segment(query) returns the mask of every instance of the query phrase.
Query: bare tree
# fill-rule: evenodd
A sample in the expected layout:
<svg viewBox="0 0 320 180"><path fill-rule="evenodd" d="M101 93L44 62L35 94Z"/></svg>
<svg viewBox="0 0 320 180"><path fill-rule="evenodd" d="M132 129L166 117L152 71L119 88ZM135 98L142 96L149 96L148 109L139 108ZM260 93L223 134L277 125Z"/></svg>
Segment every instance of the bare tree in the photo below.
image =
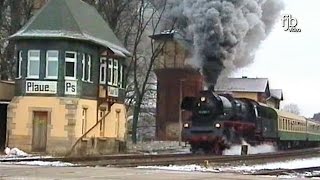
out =
<svg viewBox="0 0 320 180"><path fill-rule="evenodd" d="M31 16L33 8L34 0L22 0L18 1L14 0L0 0L1 5L0 9L2 14L0 20L0 34L2 41L0 41L0 78L5 80L13 78L15 69L14 66L15 62L14 53L14 42L7 40L8 36L13 34L19 30L26 22Z"/></svg>
<svg viewBox="0 0 320 180"><path fill-rule="evenodd" d="M286 105L281 109L284 111L285 111L298 115L300 115L300 109L297 104L291 103Z"/></svg>
<svg viewBox="0 0 320 180"><path fill-rule="evenodd" d="M153 39L146 37L146 34L152 35L156 34L159 29L159 25L163 17L166 8L165 4L162 8L155 8L151 2L144 0L140 0L140 3L138 7L138 13L137 22L134 28L134 41L131 62L129 67L132 69L132 76L133 74L132 82L134 93L134 98L132 128L132 139L133 143L137 143L137 128L140 111L144 100L146 99L145 96L148 90L152 89L152 82L149 81L152 76L154 63L161 52L164 46L165 42L159 43L155 43ZM140 71L143 67L144 71Z"/></svg>
<svg viewBox="0 0 320 180"><path fill-rule="evenodd" d="M131 16L137 12L133 12L133 7L137 4L137 0L83 0L86 2L91 5L95 7L99 13L109 25L119 38L123 37L124 34L128 34L126 33L130 28L126 28L126 24L131 24L131 23L134 19L135 16Z"/></svg>

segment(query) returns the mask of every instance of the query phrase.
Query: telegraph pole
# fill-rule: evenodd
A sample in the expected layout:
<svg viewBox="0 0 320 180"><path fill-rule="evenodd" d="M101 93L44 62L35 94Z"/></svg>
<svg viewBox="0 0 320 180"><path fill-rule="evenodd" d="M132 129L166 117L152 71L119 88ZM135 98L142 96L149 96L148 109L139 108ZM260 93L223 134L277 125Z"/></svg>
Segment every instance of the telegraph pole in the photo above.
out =
<svg viewBox="0 0 320 180"><path fill-rule="evenodd" d="M182 138L182 114L181 105L183 96L182 95L183 91L182 86L183 88L183 83L184 79L180 79L179 82L179 103L180 101L179 106L179 146L181 146Z"/></svg>

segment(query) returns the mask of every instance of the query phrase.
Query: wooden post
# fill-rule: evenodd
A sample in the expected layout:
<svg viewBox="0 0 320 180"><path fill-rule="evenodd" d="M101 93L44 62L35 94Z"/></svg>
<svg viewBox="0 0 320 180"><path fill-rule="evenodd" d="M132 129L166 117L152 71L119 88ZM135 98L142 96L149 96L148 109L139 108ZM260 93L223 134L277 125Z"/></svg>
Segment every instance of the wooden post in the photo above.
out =
<svg viewBox="0 0 320 180"><path fill-rule="evenodd" d="M247 155L248 153L248 145L242 145L241 148L241 155Z"/></svg>

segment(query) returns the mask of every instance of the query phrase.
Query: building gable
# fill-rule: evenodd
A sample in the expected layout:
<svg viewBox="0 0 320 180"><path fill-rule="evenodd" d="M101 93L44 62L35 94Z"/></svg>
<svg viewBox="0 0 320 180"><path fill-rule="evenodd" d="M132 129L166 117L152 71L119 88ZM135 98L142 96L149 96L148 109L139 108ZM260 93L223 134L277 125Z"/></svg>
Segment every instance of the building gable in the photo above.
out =
<svg viewBox="0 0 320 180"><path fill-rule="evenodd" d="M109 49L119 56L125 57L131 54L122 46L122 45L109 26L93 7L80 0L51 0L35 14L21 30L9 37L13 39L33 38L31 39L40 38L68 38L87 41L103 46Z"/></svg>
<svg viewBox="0 0 320 180"><path fill-rule="evenodd" d="M218 81L216 85L215 86L215 90L221 92L225 91L228 92L264 92L268 93L269 92L268 79L266 78L248 78L244 77L242 78L228 78L221 80L223 81Z"/></svg>

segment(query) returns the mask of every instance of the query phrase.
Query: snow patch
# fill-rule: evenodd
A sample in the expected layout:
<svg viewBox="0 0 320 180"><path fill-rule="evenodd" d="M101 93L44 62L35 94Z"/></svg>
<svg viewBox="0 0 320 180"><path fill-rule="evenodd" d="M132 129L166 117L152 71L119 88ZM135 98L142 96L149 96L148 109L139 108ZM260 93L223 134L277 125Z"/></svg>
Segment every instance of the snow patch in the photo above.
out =
<svg viewBox="0 0 320 180"><path fill-rule="evenodd" d="M21 161L19 162L10 162L2 163L0 164L16 165L22 165L39 166L47 166L58 167L75 166L75 164L65 162L57 161L50 162L46 161Z"/></svg>
<svg viewBox="0 0 320 180"><path fill-rule="evenodd" d="M6 147L4 151L6 155L11 157L14 156L19 157L23 157L32 156L28 154L21 150L17 148L13 148L11 149L8 147Z"/></svg>
<svg viewBox="0 0 320 180"><path fill-rule="evenodd" d="M211 168L209 168L197 165L186 165L182 166L176 165L171 165L167 166L139 166L136 168L143 169L153 169L162 170L179 171L196 172L219 172L219 170Z"/></svg>
<svg viewBox="0 0 320 180"><path fill-rule="evenodd" d="M255 172L260 170L264 170L283 169L288 169L305 168L319 166L320 164L320 159L318 156L317 158L301 159L292 160L280 162L271 163L261 164L249 166L245 165L232 167L224 167L218 169L221 171L228 171L247 172Z"/></svg>
<svg viewBox="0 0 320 180"><path fill-rule="evenodd" d="M17 148L12 148L6 147L4 151L5 155L0 155L0 161L3 160L12 160L27 159L29 160L43 158L41 159L52 158L52 156L41 156L29 154Z"/></svg>
<svg viewBox="0 0 320 180"><path fill-rule="evenodd" d="M74 164L65 162L57 161L50 162L40 161L30 161L26 162L18 162L14 164L25 165L40 166L48 166L61 167L70 166L74 166Z"/></svg>

